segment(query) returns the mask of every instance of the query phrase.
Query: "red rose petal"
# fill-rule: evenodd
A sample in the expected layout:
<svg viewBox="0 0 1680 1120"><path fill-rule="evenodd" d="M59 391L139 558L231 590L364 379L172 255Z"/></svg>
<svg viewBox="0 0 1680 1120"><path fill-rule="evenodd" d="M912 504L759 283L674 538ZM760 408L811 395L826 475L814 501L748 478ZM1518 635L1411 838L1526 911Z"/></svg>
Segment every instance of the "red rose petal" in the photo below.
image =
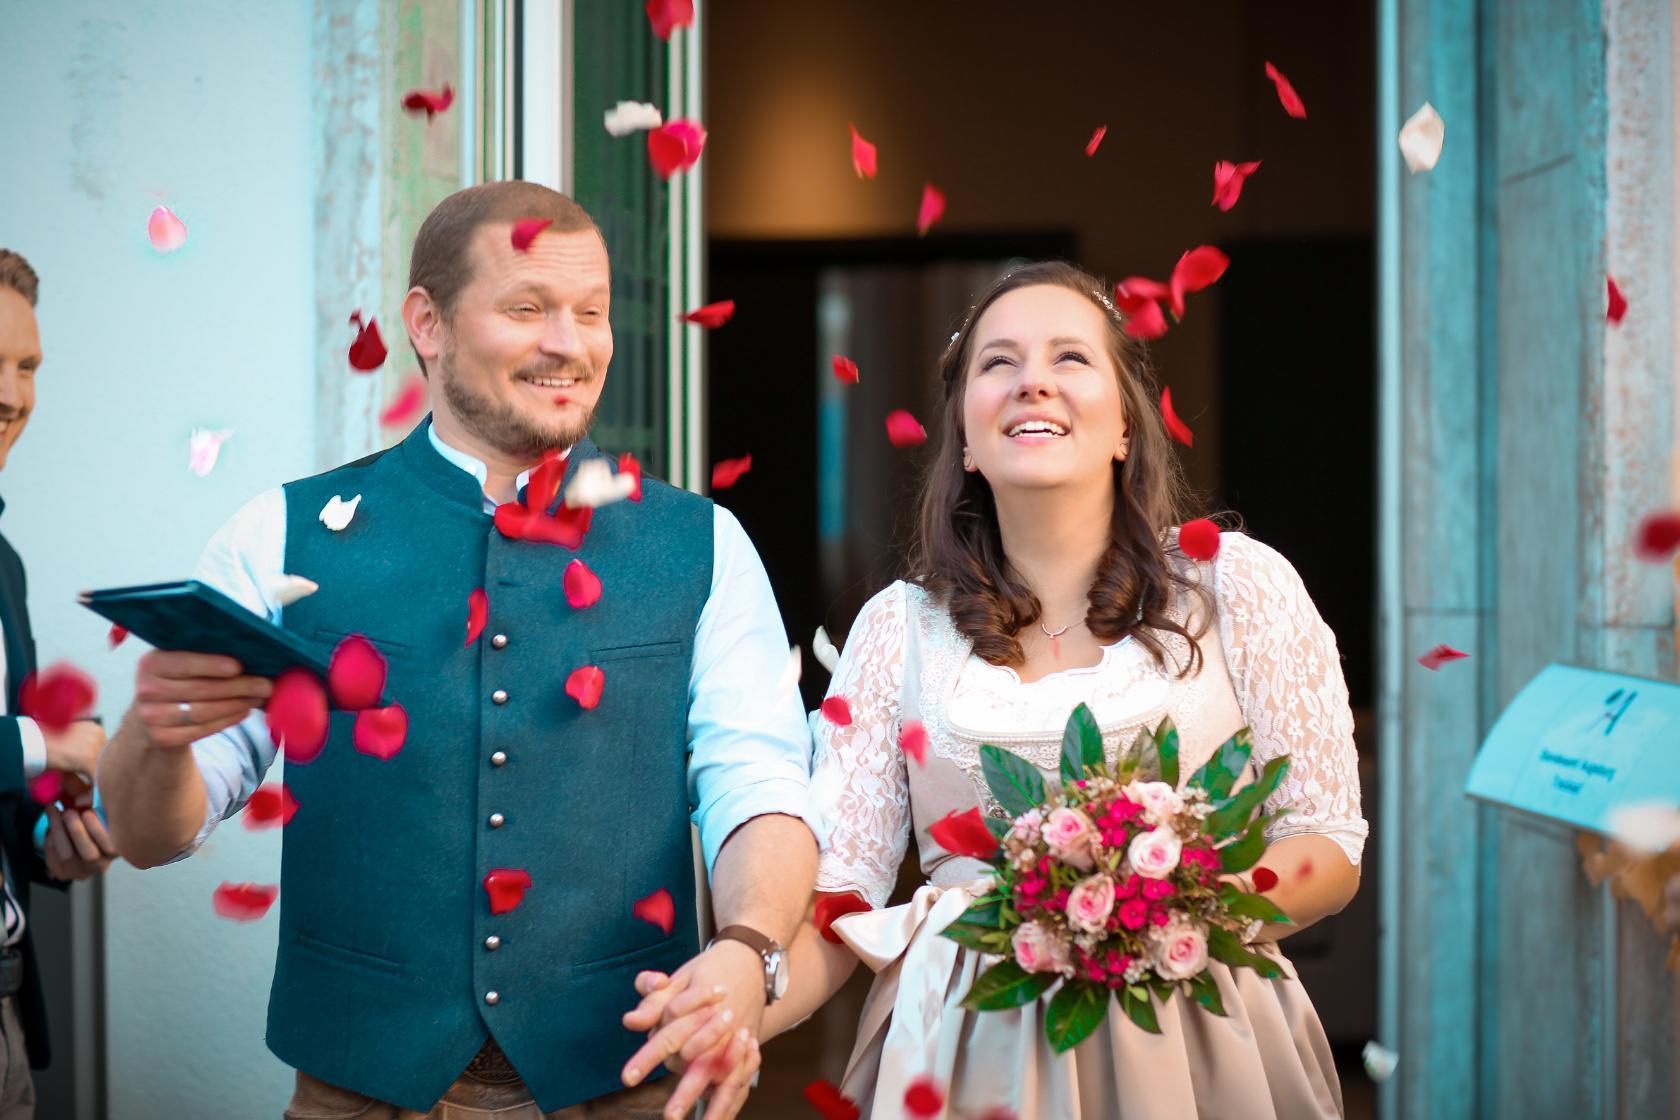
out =
<svg viewBox="0 0 1680 1120"><path fill-rule="evenodd" d="M733 299L711 303L682 314L679 318L683 321L695 324L709 330L719 328L731 319L736 309L736 303Z"/></svg>
<svg viewBox="0 0 1680 1120"><path fill-rule="evenodd" d="M1276 873L1267 867L1257 866L1251 873L1251 879L1256 891L1263 893L1274 888L1279 881Z"/></svg>
<svg viewBox="0 0 1680 1120"><path fill-rule="evenodd" d="M830 722L839 727L847 727L853 722L848 700L844 697L836 695L825 698L820 705L820 710L823 716Z"/></svg>
<svg viewBox="0 0 1680 1120"><path fill-rule="evenodd" d="M1680 513L1666 511L1645 517L1640 523L1635 540L1635 551L1638 558L1648 562L1661 562L1669 560L1676 548L1680 548Z"/></svg>
<svg viewBox="0 0 1680 1120"><path fill-rule="evenodd" d="M1116 304L1126 319L1124 326L1125 333L1142 341L1146 341L1162 337L1169 328L1157 297L1145 294L1133 286L1133 280L1116 285L1115 294ZM1141 283L1142 278L1133 278Z"/></svg>
<svg viewBox="0 0 1680 1120"><path fill-rule="evenodd" d="M327 692L317 677L307 669L295 668L284 671L275 679L270 697L265 708L270 735L275 745L283 750L287 761L294 764L305 764L314 760L325 745L329 728Z"/></svg>
<svg viewBox="0 0 1680 1120"><path fill-rule="evenodd" d="M530 472L525 488L524 505L529 512L546 514L559 495L565 471L565 461L560 452L552 448L544 452L538 466Z"/></svg>
<svg viewBox="0 0 1680 1120"><path fill-rule="evenodd" d="M479 638L486 625L488 616L488 598L486 590L479 588L469 594L469 604L464 648L469 647Z"/></svg>
<svg viewBox="0 0 1680 1120"><path fill-rule="evenodd" d="M328 686L334 702L343 711L358 711L378 706L385 686L388 668L386 660L370 640L359 634L352 634L341 641L333 652L329 666Z"/></svg>
<svg viewBox="0 0 1680 1120"><path fill-rule="evenodd" d="M752 467L751 455L736 459L722 460L713 466L711 484L713 490L721 490L731 487Z"/></svg>
<svg viewBox="0 0 1680 1120"><path fill-rule="evenodd" d="M213 892L213 906L216 914L224 918L244 922L260 920L268 911L279 893L279 886L250 883L235 884L224 882Z"/></svg>
<svg viewBox="0 0 1680 1120"><path fill-rule="evenodd" d="M648 0L645 9L654 33L662 40L668 41L675 29L692 26L695 16L694 0Z"/></svg>
<svg viewBox="0 0 1680 1120"><path fill-rule="evenodd" d="M929 833L932 839L949 853L988 860L995 856L999 848L998 842L985 823L979 808L975 807L961 812L954 811L929 826Z"/></svg>
<svg viewBox="0 0 1680 1120"><path fill-rule="evenodd" d="M375 370L386 361L387 351L379 332L375 318L369 316L364 325L362 314L359 310L350 315L350 323L357 327L357 334L348 351L348 360L353 369L363 372Z"/></svg>
<svg viewBox="0 0 1680 1120"><path fill-rule="evenodd" d="M68 662L60 662L24 678L20 691L19 714L31 718L45 731L55 733L63 731L76 721L89 715L97 699L97 687L92 677Z"/></svg>
<svg viewBox="0 0 1680 1120"><path fill-rule="evenodd" d="M562 505L554 516L532 511L518 501L499 505L494 516L495 527L506 537L529 542L549 544L567 548L574 551L581 546L590 525L592 510L588 508L575 509Z"/></svg>
<svg viewBox="0 0 1680 1120"><path fill-rule="evenodd" d="M851 137L851 157L858 178L876 178L878 166L876 145L863 138L858 132L854 124L848 123Z"/></svg>
<svg viewBox="0 0 1680 1120"><path fill-rule="evenodd" d="M1196 561L1209 561L1215 558L1220 548L1220 529L1213 521L1204 518L1188 521L1180 527L1179 544L1180 550L1187 556Z"/></svg>
<svg viewBox="0 0 1680 1120"><path fill-rule="evenodd" d="M832 929L833 922L846 914L871 911L873 907L856 892L832 893L816 892L813 926L825 940L835 944L842 944L841 938Z"/></svg>
<svg viewBox="0 0 1680 1120"><path fill-rule="evenodd" d="M928 739L927 733L923 724L915 719L903 721L898 738L898 745L903 753L920 765L925 765L925 755Z"/></svg>
<svg viewBox="0 0 1680 1120"><path fill-rule="evenodd" d="M130 635L129 630L117 624L113 624L108 631L108 648L113 650L122 644Z"/></svg>
<svg viewBox="0 0 1680 1120"><path fill-rule="evenodd" d="M1085 155L1089 158L1095 155L1107 132L1107 125L1105 124L1096 128L1085 146Z"/></svg>
<svg viewBox="0 0 1680 1120"><path fill-rule="evenodd" d="M1468 658L1470 654L1457 650L1450 646L1443 644L1437 646L1418 658L1418 663L1431 671L1437 671L1446 663Z"/></svg>
<svg viewBox="0 0 1680 1120"><path fill-rule="evenodd" d="M647 137L649 160L656 174L667 180L677 173L691 169L700 158L708 133L698 122L686 118L668 122L656 129L649 130Z"/></svg>
<svg viewBox="0 0 1680 1120"><path fill-rule="evenodd" d="M379 422L383 427L396 427L406 425L422 412L427 398L427 385L425 379L418 375L413 375L406 380L396 395L380 415Z"/></svg>
<svg viewBox="0 0 1680 1120"><path fill-rule="evenodd" d="M1277 91L1278 99L1288 115L1297 119L1306 119L1307 113L1304 103L1287 78L1268 60L1264 65L1266 76L1273 81Z"/></svg>
<svg viewBox="0 0 1680 1120"><path fill-rule="evenodd" d="M668 889L660 888L651 894L633 903L632 916L660 928L665 935L669 936L674 928L675 917L674 900Z"/></svg>
<svg viewBox="0 0 1680 1120"><path fill-rule="evenodd" d="M353 729L353 745L357 751L385 761L395 756L405 745L409 722L405 709L399 703L383 708L368 708L358 713Z"/></svg>
<svg viewBox="0 0 1680 1120"><path fill-rule="evenodd" d="M566 694L576 700L582 709L587 711L595 709L598 705L604 689L604 672L596 666L586 666L573 671L568 677L565 686Z"/></svg>
<svg viewBox="0 0 1680 1120"><path fill-rule="evenodd" d="M916 1120L926 1120L937 1115L942 1111L945 1099L943 1091L931 1076L923 1075L910 1083L905 1093L903 1103L906 1114Z"/></svg>
<svg viewBox="0 0 1680 1120"><path fill-rule="evenodd" d="M1169 298L1174 318L1183 319L1185 294L1202 290L1210 286L1223 275L1229 264L1229 257L1216 247L1204 245L1186 252L1175 266L1171 277Z"/></svg>
<svg viewBox="0 0 1680 1120"><path fill-rule="evenodd" d="M926 431L913 415L904 410L894 410L885 417L885 423L888 439L895 448L903 449L920 445L926 442Z"/></svg>
<svg viewBox="0 0 1680 1120"><path fill-rule="evenodd" d="M640 465L632 453L626 452L621 454L618 463L618 472L622 474L628 471L634 476L634 486L628 497L629 502L640 502L643 496L642 485L642 474Z"/></svg>
<svg viewBox="0 0 1680 1120"><path fill-rule="evenodd" d="M283 826L291 821L298 808L298 803L284 784L271 784L260 787L254 791L247 803L243 814L243 826L250 831Z"/></svg>
<svg viewBox="0 0 1680 1120"><path fill-rule="evenodd" d="M832 358L832 367L835 378L843 384L857 384L860 378L859 369L856 363L849 358L835 354Z"/></svg>
<svg viewBox="0 0 1680 1120"><path fill-rule="evenodd" d="M931 183L925 183L918 212L917 226L918 236L925 236L928 231L944 214L946 201L942 192Z"/></svg>
<svg viewBox="0 0 1680 1120"><path fill-rule="evenodd" d="M50 769L44 771L28 781L27 786L31 797L37 804L46 805L59 800L63 789L65 774L62 770Z"/></svg>
<svg viewBox="0 0 1680 1120"><path fill-rule="evenodd" d="M148 237L154 249L165 254L174 252L184 245L188 236L187 229L181 219L168 207L159 205L152 210L148 220Z"/></svg>
<svg viewBox="0 0 1680 1120"><path fill-rule="evenodd" d="M1177 415L1173 407L1169 388L1164 388L1161 397L1161 410L1164 423L1170 436L1187 447L1193 446L1193 433Z"/></svg>
<svg viewBox="0 0 1680 1120"><path fill-rule="evenodd" d="M509 912L519 906L526 891L532 887L532 878L527 871L520 869L496 868L486 874L483 884L488 895L491 914L497 915Z"/></svg>
<svg viewBox="0 0 1680 1120"><path fill-rule="evenodd" d="M445 111L451 106L454 96L451 86L446 82L439 91L416 89L405 94L402 103L403 108L412 114L424 113L429 122L437 113Z"/></svg>
<svg viewBox="0 0 1680 1120"><path fill-rule="evenodd" d="M590 608L601 599L603 585L599 577L581 560L575 559L568 564L563 574L563 590L569 605L573 610Z"/></svg>
<svg viewBox="0 0 1680 1120"><path fill-rule="evenodd" d="M1222 211L1230 211L1239 199L1247 178L1260 167L1260 161L1237 163L1222 160L1216 162L1214 169L1214 190L1212 203Z"/></svg>
<svg viewBox="0 0 1680 1120"><path fill-rule="evenodd" d="M861 1113L859 1107L836 1086L827 1080L818 1080L806 1086L803 1092L804 1097L825 1120L859 1120Z"/></svg>
<svg viewBox="0 0 1680 1120"><path fill-rule="evenodd" d="M511 242L515 252L527 252L537 235L553 223L551 218L527 218L516 221L513 225L511 233Z"/></svg>
<svg viewBox="0 0 1680 1120"><path fill-rule="evenodd" d="M1628 303L1614 279L1607 275L1608 302L1606 316L1607 321L1612 324L1620 324L1623 320L1628 309Z"/></svg>

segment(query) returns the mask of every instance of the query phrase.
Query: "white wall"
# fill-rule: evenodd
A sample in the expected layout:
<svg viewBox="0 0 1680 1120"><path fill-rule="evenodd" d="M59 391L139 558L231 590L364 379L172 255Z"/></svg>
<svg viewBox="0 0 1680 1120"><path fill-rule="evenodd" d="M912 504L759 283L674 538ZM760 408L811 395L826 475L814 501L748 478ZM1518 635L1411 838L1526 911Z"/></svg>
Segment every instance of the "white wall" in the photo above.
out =
<svg viewBox="0 0 1680 1120"><path fill-rule="evenodd" d="M55 4L0 0L0 153L0 244L26 254L42 276L41 321L46 360L39 378L38 410L0 479L7 505L3 529L28 564L33 618L43 660L68 658L97 673L103 712L111 723L129 702L137 641L109 654L102 622L73 603L77 589L183 577L215 527L258 490L313 471L314 429L310 4L299 0L79 0ZM176 866L141 873L119 865L107 881L109 1115L115 1120L274 1116L284 1107L291 1076L262 1044L275 941L275 912L256 925L236 925L213 916L210 893L221 880L278 882L279 834L246 832L236 821L216 834L204 854ZM176 208L191 229L187 247L169 258L152 252L145 235L147 214L160 201ZM187 438L194 425L235 429L215 472L203 480L186 471Z"/></svg>

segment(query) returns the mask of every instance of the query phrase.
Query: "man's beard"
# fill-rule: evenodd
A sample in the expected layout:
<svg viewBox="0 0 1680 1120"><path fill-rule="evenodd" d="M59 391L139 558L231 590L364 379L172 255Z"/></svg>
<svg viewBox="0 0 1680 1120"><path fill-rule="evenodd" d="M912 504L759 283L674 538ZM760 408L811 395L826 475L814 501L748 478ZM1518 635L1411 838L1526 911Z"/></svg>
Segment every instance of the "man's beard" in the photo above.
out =
<svg viewBox="0 0 1680 1120"><path fill-rule="evenodd" d="M587 434L595 419L595 408L591 407L581 420L576 422L559 419L546 423L533 420L510 403L498 401L478 391L456 374L452 352L440 355L438 374L439 386L455 417L471 433L509 457L535 459L549 449L564 450L573 446ZM520 370L516 376L542 377L568 375L583 381L589 376L577 362L552 362Z"/></svg>

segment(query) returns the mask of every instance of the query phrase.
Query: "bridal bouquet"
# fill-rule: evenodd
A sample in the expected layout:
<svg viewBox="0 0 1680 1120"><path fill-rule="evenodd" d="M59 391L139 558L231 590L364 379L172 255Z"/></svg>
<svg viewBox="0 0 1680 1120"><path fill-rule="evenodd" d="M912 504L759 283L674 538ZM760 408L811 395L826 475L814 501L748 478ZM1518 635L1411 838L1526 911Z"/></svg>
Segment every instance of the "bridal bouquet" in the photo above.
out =
<svg viewBox="0 0 1680 1120"><path fill-rule="evenodd" d="M1279 786L1288 759L1272 759L1254 783L1232 792L1250 757L1253 742L1247 728L1235 733L1179 791L1178 734L1170 720L1140 735L1112 767L1105 762L1100 732L1087 706L1075 708L1065 730L1058 788L1027 761L990 745L981 748L984 776L1012 822L983 818L978 808L939 821L932 834L948 850L985 859L996 867L991 887L943 935L975 950L1007 957L978 976L963 1005L984 1012L1028 1005L1060 981L1046 1012L1046 1035L1057 1053L1071 1049L1103 1022L1112 992L1127 1015L1144 1030L1160 1033L1153 1002L1182 992L1214 1014L1225 1014L1209 959L1275 978L1284 974L1277 963L1244 947L1260 923L1289 920L1261 894L1240 890L1219 877L1251 868L1265 851L1263 801Z"/></svg>

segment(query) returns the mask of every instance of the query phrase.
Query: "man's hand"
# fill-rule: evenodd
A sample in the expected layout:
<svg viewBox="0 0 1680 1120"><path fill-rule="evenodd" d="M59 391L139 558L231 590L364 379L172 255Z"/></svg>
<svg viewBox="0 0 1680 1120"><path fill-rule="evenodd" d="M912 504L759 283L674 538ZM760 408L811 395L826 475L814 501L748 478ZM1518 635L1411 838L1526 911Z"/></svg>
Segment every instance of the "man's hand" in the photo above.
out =
<svg viewBox="0 0 1680 1120"><path fill-rule="evenodd" d="M148 746L177 749L241 722L254 709L265 703L273 690L271 680L243 674L240 664L233 658L217 655L152 650L142 657L137 668L135 701L123 723L137 727Z"/></svg>
<svg viewBox="0 0 1680 1120"><path fill-rule="evenodd" d="M765 1005L763 960L758 953L738 941L720 941L667 978L657 973L643 973L637 977L637 991L645 998L622 1019L628 1029L650 1031L649 1041L625 1065L622 1076L626 1085L637 1085L661 1062L683 1075L664 1112L668 1120L681 1120L709 1085L718 1086L705 1120L732 1117L745 1101L746 1086L759 1062L756 1043Z"/></svg>
<svg viewBox="0 0 1680 1120"><path fill-rule="evenodd" d="M48 872L53 878L63 881L83 880L104 873L117 855L117 850L97 813L91 809L70 807L60 811L56 805L47 805L48 828L44 843L45 859Z"/></svg>
<svg viewBox="0 0 1680 1120"><path fill-rule="evenodd" d="M59 732L50 732L42 728L47 768L85 776L90 779L95 773L98 757L107 742L103 726L90 720L78 720Z"/></svg>

